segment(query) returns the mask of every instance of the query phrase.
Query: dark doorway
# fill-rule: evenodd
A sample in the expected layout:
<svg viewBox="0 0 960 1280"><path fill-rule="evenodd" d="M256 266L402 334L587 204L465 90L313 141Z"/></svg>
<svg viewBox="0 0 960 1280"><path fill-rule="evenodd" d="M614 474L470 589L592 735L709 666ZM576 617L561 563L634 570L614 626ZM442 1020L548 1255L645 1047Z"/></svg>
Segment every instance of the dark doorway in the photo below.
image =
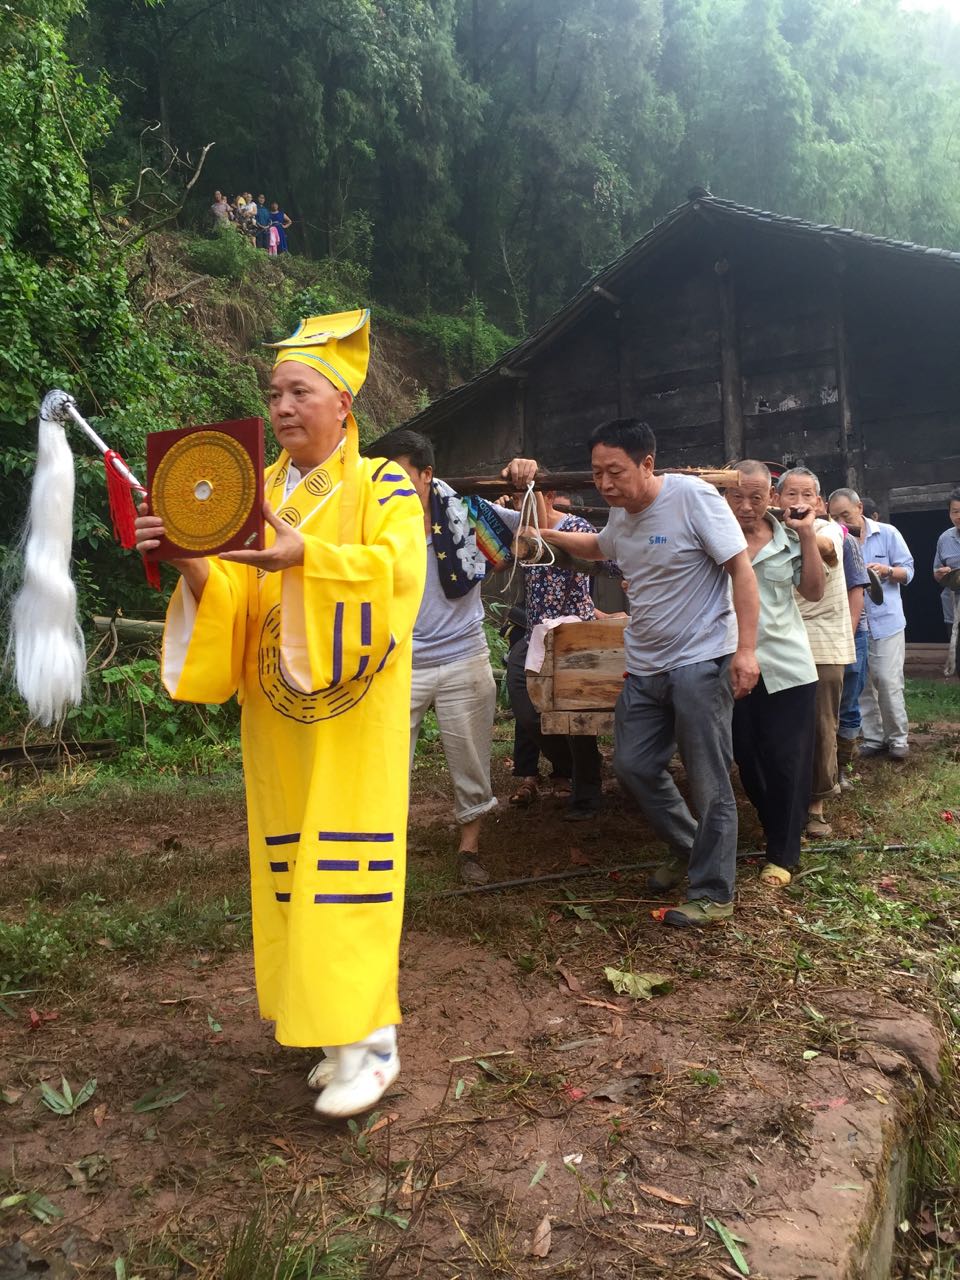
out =
<svg viewBox="0 0 960 1280"><path fill-rule="evenodd" d="M931 575L938 536L950 525L946 510L934 509L919 511L896 511L891 514L891 521L904 537L915 561L915 575L911 584L903 589L904 608L907 622L906 641L913 643L946 643L947 634L943 618L939 587Z"/></svg>

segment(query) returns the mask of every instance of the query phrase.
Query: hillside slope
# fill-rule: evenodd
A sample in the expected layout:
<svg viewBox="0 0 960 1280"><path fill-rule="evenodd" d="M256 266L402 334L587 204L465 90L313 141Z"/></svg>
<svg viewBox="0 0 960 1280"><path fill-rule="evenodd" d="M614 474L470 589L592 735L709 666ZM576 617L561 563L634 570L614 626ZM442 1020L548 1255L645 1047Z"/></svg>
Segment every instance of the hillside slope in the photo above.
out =
<svg viewBox="0 0 960 1280"><path fill-rule="evenodd" d="M373 313L371 362L367 382L358 399L357 414L363 439L372 439L400 423L439 394L473 376L514 341L485 320L481 306L469 298L461 315L405 316L368 298L365 274L351 263L313 260L290 255L273 258L253 249L230 229L216 238L202 238L177 232L154 233L145 244L135 277L138 300L149 323L164 323L163 313L174 311L199 338L231 363L242 361L254 370L261 391L269 382L270 358L259 344L288 334L302 316L370 305ZM197 369L198 376L213 376L213 367ZM246 403L237 405L237 411L251 411Z"/></svg>

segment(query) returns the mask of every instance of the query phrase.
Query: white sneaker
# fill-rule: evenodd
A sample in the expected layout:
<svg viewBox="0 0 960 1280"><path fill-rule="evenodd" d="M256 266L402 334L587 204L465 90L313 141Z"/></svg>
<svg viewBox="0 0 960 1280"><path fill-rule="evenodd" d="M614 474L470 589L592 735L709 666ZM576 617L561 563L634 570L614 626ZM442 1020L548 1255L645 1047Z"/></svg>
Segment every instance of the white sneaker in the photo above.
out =
<svg viewBox="0 0 960 1280"><path fill-rule="evenodd" d="M374 1032L361 1042L339 1047L336 1058L336 1069L332 1080L323 1088L314 1105L316 1113L329 1117L346 1118L368 1110L375 1105L399 1075L400 1063L396 1045L396 1029L392 1026Z"/></svg>

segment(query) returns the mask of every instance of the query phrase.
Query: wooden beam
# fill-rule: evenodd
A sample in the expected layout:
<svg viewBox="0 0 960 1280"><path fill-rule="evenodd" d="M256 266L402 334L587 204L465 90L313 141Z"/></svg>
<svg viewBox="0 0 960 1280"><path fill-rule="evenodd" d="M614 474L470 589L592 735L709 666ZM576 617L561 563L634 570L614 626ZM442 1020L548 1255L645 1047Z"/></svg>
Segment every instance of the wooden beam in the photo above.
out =
<svg viewBox="0 0 960 1280"><path fill-rule="evenodd" d="M721 378L721 406L725 459L731 461L742 458L745 451L745 435L735 292L733 274L727 259L721 259L714 265L718 283Z"/></svg>
<svg viewBox="0 0 960 1280"><path fill-rule="evenodd" d="M860 433L856 429L854 418L851 385L850 356L844 312L842 275L844 266L843 261L836 261L833 276L833 303L835 330L836 372L840 421L840 450L845 484L862 494L864 473L862 447L858 447Z"/></svg>
<svg viewBox="0 0 960 1280"><path fill-rule="evenodd" d="M486 497L498 497L511 489L509 483L498 475L471 475L473 476L444 477L446 483L459 494L475 494ZM542 491L552 490L575 491L589 490L595 486L592 472L560 472L538 471L533 488ZM677 474L698 477L720 488L739 485L740 474L737 470L697 467L675 468L656 468L656 475Z"/></svg>
<svg viewBox="0 0 960 1280"><path fill-rule="evenodd" d="M114 630L121 639L148 639L162 636L165 625L163 621L154 621L131 619L119 617L93 616L94 630L101 635Z"/></svg>
<svg viewBox="0 0 960 1280"><path fill-rule="evenodd" d="M614 730L614 711L553 711L542 712L540 718L541 732L547 735L605 735L612 734Z"/></svg>

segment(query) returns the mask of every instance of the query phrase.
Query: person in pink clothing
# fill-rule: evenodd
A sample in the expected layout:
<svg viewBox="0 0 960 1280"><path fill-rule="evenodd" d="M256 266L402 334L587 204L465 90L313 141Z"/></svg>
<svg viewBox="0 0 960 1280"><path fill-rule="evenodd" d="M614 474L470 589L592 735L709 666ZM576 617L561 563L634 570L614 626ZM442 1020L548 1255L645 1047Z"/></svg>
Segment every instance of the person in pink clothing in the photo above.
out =
<svg viewBox="0 0 960 1280"><path fill-rule="evenodd" d="M268 239L268 254L271 256L276 256L278 252L280 241L280 230L276 223L271 223L267 231Z"/></svg>

